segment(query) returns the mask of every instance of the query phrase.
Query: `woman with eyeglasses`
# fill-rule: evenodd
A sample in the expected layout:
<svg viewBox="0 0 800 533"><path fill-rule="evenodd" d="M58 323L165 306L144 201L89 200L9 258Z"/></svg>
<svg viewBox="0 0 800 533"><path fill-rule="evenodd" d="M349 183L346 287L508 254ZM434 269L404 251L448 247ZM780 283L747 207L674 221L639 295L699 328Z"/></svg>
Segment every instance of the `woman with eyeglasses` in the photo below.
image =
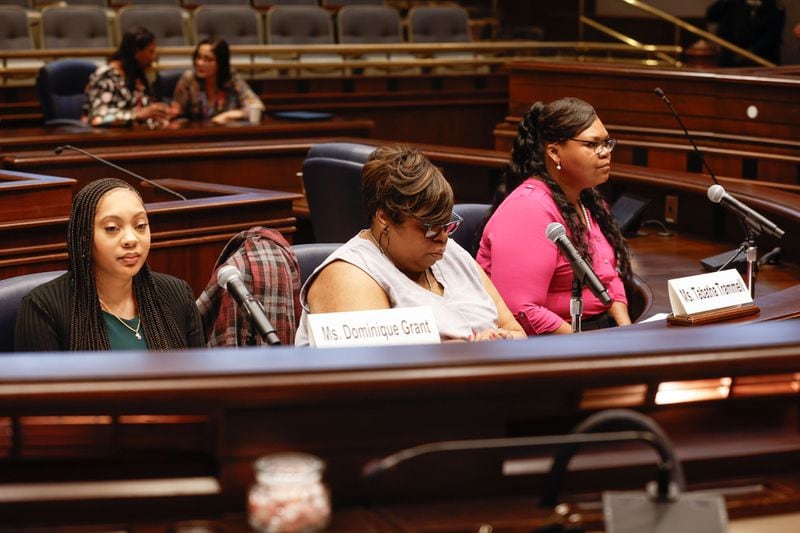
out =
<svg viewBox="0 0 800 533"><path fill-rule="evenodd" d="M362 171L365 210L371 223L326 259L308 279L301 290L302 315L296 338L296 345L308 345L307 313L319 313L424 306L432 308L442 340L482 340L524 338L525 334L486 275L469 254L448 236L457 229L462 220L453 211L453 195L451 187L439 170L419 151L403 146L390 145L379 148L370 155Z"/></svg>
<svg viewBox="0 0 800 533"><path fill-rule="evenodd" d="M578 252L591 266L608 291L613 303L606 308L585 286L583 292L582 331L631 324L623 281L631 272L630 257L627 245L613 216L596 187L609 179L611 153L616 145L591 105L576 98L564 98L545 104L538 102L523 116L492 214L484 228L477 258L528 335L572 332L570 308L573 278L573 271L568 261L546 235L546 227L553 222L561 223Z"/></svg>

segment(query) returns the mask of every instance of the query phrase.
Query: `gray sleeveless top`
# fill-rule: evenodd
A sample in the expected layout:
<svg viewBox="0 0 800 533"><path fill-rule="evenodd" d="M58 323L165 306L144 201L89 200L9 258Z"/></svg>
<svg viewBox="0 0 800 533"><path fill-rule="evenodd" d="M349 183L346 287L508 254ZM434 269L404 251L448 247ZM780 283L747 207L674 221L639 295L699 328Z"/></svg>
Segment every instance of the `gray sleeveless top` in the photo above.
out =
<svg viewBox="0 0 800 533"><path fill-rule="evenodd" d="M430 267L434 276L444 289L441 296L421 287L406 276L369 240L361 237L359 233L329 256L312 274L302 287L300 298L303 309L295 339L295 346L309 345L307 315L307 291L317 274L328 264L337 260L342 260L361 269L373 278L386 293L392 307L428 306L432 309L442 340L453 339L465 339L474 332L497 327L498 315L496 305L484 288L476 261L453 240L448 240L443 258Z"/></svg>

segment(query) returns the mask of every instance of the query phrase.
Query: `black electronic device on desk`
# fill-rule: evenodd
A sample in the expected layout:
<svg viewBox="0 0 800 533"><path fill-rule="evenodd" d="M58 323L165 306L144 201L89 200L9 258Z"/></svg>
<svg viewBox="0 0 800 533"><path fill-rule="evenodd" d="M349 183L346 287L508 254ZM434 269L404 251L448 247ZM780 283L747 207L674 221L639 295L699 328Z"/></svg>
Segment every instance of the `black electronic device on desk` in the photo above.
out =
<svg viewBox="0 0 800 533"><path fill-rule="evenodd" d="M325 112L303 111L297 110L299 111L279 111L270 113L274 118L286 120L311 121L318 121L329 120L333 118L333 114Z"/></svg>

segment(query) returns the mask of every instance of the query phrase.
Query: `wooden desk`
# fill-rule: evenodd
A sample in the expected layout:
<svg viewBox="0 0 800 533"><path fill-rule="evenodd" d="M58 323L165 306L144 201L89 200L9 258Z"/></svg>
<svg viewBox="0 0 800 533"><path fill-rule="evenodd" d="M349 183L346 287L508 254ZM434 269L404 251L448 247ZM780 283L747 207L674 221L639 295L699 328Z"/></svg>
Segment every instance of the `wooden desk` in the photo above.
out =
<svg viewBox="0 0 800 533"><path fill-rule="evenodd" d="M656 87L663 88L717 175L797 186L797 170L800 165L800 108L797 97L800 92L800 80L779 69L750 72L651 69L616 65L536 62L516 62L509 65L509 116L495 128L495 147L504 150L510 149L522 116L536 100L546 102L567 96L579 97L593 105L612 136L620 138L621 143L614 155L616 161L649 167L700 173L706 172L668 108L653 92Z"/></svg>
<svg viewBox="0 0 800 533"><path fill-rule="evenodd" d="M264 453L286 450L308 451L327 460L327 478L343 530L392 531L402 523L412 530L465 531L483 522L511 529L529 527L536 518L533 502L542 489L542 473L549 450L433 454L407 463L368 482L359 475L365 462L403 448L429 441L562 433L589 414L605 407L630 407L651 415L668 432L684 465L690 488L726 489L733 518L800 510L800 430L796 422L800 408L795 387L800 363L800 329L796 320L746 325L721 325L654 332L632 327L583 336L545 337L510 342L322 350L294 348L189 351L180 353L52 354L0 356L0 422L11 430L0 445L4 476L0 486L0 516L5 524L165 523L188 518L217 518L244 513L245 492L253 480L252 461ZM608 488L640 489L655 473L651 451L626 447L587 450L575 458L564 497L583 492L587 501ZM688 380L697 401L681 401L660 383ZM166 481L135 496L133 479L154 478ZM80 503L69 500L79 488L86 491ZM527 474L503 475L503 465Z"/></svg>
<svg viewBox="0 0 800 533"><path fill-rule="evenodd" d="M225 244L236 233L254 226L270 227L281 232L290 240L295 230L295 220L291 203L299 198L297 194L268 190L176 180L159 180L162 184L184 193L190 200L173 200L165 193L141 186L153 231L149 263L154 270L174 275L187 281L198 295L208 282L215 262ZM0 278L38 271L66 269L67 265L66 238L74 181L31 174L0 172L0 212L14 214L20 218L0 221ZM29 195L29 204L21 210L18 196L13 190L25 190Z"/></svg>

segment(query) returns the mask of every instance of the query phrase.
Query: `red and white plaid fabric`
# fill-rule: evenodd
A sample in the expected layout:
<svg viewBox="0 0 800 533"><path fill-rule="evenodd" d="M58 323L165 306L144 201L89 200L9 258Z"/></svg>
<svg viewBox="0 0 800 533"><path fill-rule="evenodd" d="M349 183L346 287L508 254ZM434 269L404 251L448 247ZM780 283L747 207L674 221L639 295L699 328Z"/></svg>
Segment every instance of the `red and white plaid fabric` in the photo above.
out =
<svg viewBox="0 0 800 533"><path fill-rule="evenodd" d="M278 231L262 227L254 227L238 234L229 241L218 259L210 281L196 302L202 316L207 339L207 347L230 346L246 346L251 333L250 323L244 311L239 310L235 300L222 288L218 286L216 273L221 265L232 265L240 271L242 279L253 295L261 300L269 320L277 332L282 345L293 345L297 325L301 311L299 300L300 278L297 258L290 245ZM255 345L266 344L259 334L254 334Z"/></svg>

